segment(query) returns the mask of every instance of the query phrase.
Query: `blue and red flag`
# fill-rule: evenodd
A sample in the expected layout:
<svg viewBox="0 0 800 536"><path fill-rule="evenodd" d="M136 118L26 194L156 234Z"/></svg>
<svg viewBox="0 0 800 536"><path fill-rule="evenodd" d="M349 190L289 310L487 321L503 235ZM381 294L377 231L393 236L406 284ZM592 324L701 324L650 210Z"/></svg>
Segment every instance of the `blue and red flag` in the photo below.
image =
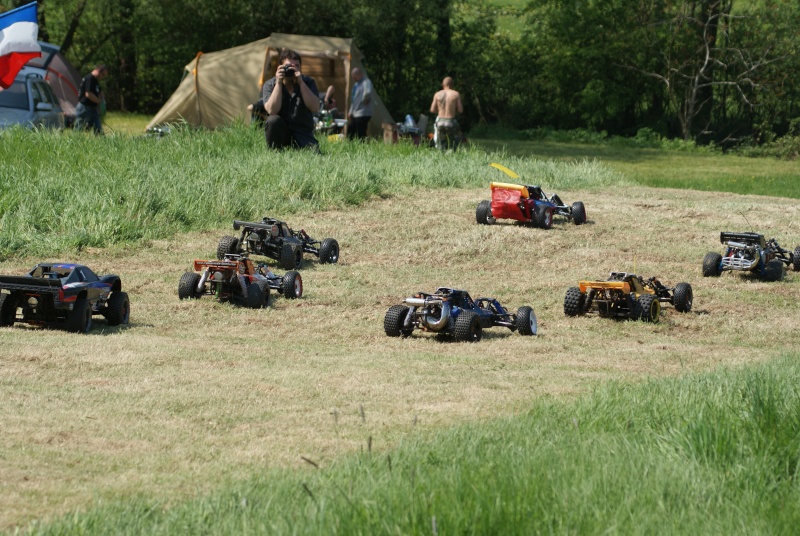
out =
<svg viewBox="0 0 800 536"><path fill-rule="evenodd" d="M30 59L41 56L41 49L38 43L37 1L0 15L0 87L6 88L10 87L19 71Z"/></svg>

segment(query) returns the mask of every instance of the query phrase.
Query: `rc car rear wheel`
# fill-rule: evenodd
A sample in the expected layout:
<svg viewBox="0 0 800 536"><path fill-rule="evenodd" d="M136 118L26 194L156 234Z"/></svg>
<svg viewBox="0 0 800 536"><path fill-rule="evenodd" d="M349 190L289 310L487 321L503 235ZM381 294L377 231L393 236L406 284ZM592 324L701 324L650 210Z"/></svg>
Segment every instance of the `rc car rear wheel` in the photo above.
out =
<svg viewBox="0 0 800 536"><path fill-rule="evenodd" d="M218 244L217 251L217 259L222 260L224 259L226 254L234 254L238 252L239 246L239 240L232 236L223 236L220 240Z"/></svg>
<svg viewBox="0 0 800 536"><path fill-rule="evenodd" d="M279 263L280 267L284 269L298 269L302 266L303 254L301 246L291 243L284 243L281 248Z"/></svg>
<svg viewBox="0 0 800 536"><path fill-rule="evenodd" d="M129 323L130 309L130 303L127 293L119 291L120 292L113 292L108 299L105 312L103 313L107 321L109 326L115 326Z"/></svg>
<svg viewBox="0 0 800 536"><path fill-rule="evenodd" d="M72 332L81 333L87 333L90 331L92 324L92 309L91 304L87 298L81 297L75 302L73 310L68 313L67 320L67 329Z"/></svg>
<svg viewBox="0 0 800 536"><path fill-rule="evenodd" d="M325 238L321 244L319 251L319 257L320 263L327 263L334 264L338 262L339 256L339 244L334 238Z"/></svg>
<svg viewBox="0 0 800 536"><path fill-rule="evenodd" d="M457 341L474 342L479 342L482 337L482 328L478 314L472 311L465 310L460 313L456 319L454 329L454 336Z"/></svg>
<svg viewBox="0 0 800 536"><path fill-rule="evenodd" d="M777 259L771 259L767 264L764 270L764 279L771 282L780 280L783 276L783 264L781 260Z"/></svg>
<svg viewBox="0 0 800 536"><path fill-rule="evenodd" d="M583 311L583 307L586 295L582 293L578 287L569 287L566 293L564 301L564 313L568 316L579 316Z"/></svg>
<svg viewBox="0 0 800 536"><path fill-rule="evenodd" d="M413 332L413 328L409 329L404 329L404 324L410 309L403 305L394 305L389 308L384 319L384 329L387 336L394 337L407 337Z"/></svg>
<svg viewBox="0 0 800 536"><path fill-rule="evenodd" d="M674 290L672 300L673 305L678 312L688 312L691 310L693 301L693 291L690 284L685 282L677 284Z"/></svg>
<svg viewBox="0 0 800 536"><path fill-rule="evenodd" d="M515 318L515 324L518 331L521 335L526 335L530 336L537 335L538 329L538 324L536 316L532 308L528 306L522 306L517 311Z"/></svg>
<svg viewBox="0 0 800 536"><path fill-rule="evenodd" d="M6 327L7 326L12 326L16 320L17 304L16 295L12 294L2 294L0 297L0 326Z"/></svg>
<svg viewBox="0 0 800 536"><path fill-rule="evenodd" d="M800 271L800 246L797 246L793 253L793 260L792 264L793 264L794 271Z"/></svg>
<svg viewBox="0 0 800 536"><path fill-rule="evenodd" d="M245 300L245 305L247 308L258 309L263 307L265 298L263 293L259 285L255 282L251 282L247 287L247 296Z"/></svg>
<svg viewBox="0 0 800 536"><path fill-rule="evenodd" d="M487 200L482 200L478 205L476 211L476 217L477 223L487 225L493 225L496 221L491 212L491 202Z"/></svg>
<svg viewBox="0 0 800 536"><path fill-rule="evenodd" d="M281 292L284 297L288 299L296 299L302 297L303 291L303 283L302 278L299 272L293 270L286 273L283 277L281 285Z"/></svg>
<svg viewBox="0 0 800 536"><path fill-rule="evenodd" d="M200 274L193 272L185 272L181 277L178 287L178 295L179 299L196 299L200 297L200 295L197 291L197 287L201 279Z"/></svg>
<svg viewBox="0 0 800 536"><path fill-rule="evenodd" d="M264 307L268 307L270 303L270 289L268 281L258 280L254 283L260 290L262 294L263 298L261 306Z"/></svg>
<svg viewBox="0 0 800 536"><path fill-rule="evenodd" d="M574 225L580 225L585 223L587 218L586 214L586 210L583 202L578 201L572 204L571 209Z"/></svg>
<svg viewBox="0 0 800 536"><path fill-rule="evenodd" d="M659 321L661 307L658 298L654 295L648 294L640 295L637 301L638 307L638 319L639 319L645 322L656 323Z"/></svg>
<svg viewBox="0 0 800 536"><path fill-rule="evenodd" d="M702 275L705 277L718 277L721 273L720 266L722 259L722 255L715 252L708 252L703 259L702 270Z"/></svg>
<svg viewBox="0 0 800 536"><path fill-rule="evenodd" d="M553 216L553 212L548 206L543 204L539 204L535 210L535 217L536 225L541 228L546 230L552 228Z"/></svg>

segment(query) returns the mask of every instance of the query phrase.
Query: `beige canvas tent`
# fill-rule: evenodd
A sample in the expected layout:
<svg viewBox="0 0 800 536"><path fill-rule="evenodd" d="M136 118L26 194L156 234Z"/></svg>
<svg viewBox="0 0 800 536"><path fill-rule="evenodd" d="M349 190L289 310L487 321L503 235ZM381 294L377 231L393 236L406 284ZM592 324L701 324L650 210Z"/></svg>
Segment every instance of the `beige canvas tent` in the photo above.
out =
<svg viewBox="0 0 800 536"><path fill-rule="evenodd" d="M339 110L343 113L348 109L351 89L350 70L355 67L363 68L362 61L363 56L351 39L330 37L295 35L273 33L267 38L229 49L205 54L201 52L186 66L181 84L147 126L148 128L168 123L183 122L198 127L216 128L238 120L250 121L246 106L258 100L263 82L272 77L277 67L277 59L281 48L289 48L298 52L302 59L302 72L316 80L319 91L324 92L329 85L333 85ZM374 114L370 123L369 134L378 138L383 135L381 124L394 122L379 96L375 95L376 99Z"/></svg>

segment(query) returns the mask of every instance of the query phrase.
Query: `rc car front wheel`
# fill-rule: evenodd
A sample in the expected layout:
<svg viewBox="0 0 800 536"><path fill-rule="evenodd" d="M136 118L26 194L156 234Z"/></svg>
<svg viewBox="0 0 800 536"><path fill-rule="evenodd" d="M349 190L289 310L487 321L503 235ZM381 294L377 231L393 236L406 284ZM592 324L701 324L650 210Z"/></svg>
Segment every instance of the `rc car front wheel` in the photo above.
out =
<svg viewBox="0 0 800 536"><path fill-rule="evenodd" d="M793 264L794 271L800 271L800 246L797 246L793 253L793 260L792 264Z"/></svg>
<svg viewBox="0 0 800 536"><path fill-rule="evenodd" d="M200 297L200 295L197 291L197 287L201 279L200 275L194 272L185 272L181 277L178 287L178 295L179 299L196 299Z"/></svg>
<svg viewBox="0 0 800 536"><path fill-rule="evenodd" d="M302 297L303 291L303 283L302 278L299 272L293 270L286 273L283 277L281 285L281 292L284 297L288 299L296 299Z"/></svg>
<svg viewBox="0 0 800 536"><path fill-rule="evenodd" d="M239 240L232 236L223 236L220 240L218 244L217 251L217 259L222 260L224 259L226 254L234 254L238 252L239 246Z"/></svg>
<svg viewBox="0 0 800 536"><path fill-rule="evenodd" d="M538 324L536 316L532 308L528 306L522 306L517 311L515 318L515 325L520 335L525 335L530 336L537 335L538 328Z"/></svg>
<svg viewBox="0 0 800 536"><path fill-rule="evenodd" d="M585 294L581 292L578 287L572 287L567 290L564 300L564 313L568 316L579 316L583 311L582 311L585 299Z"/></svg>
<svg viewBox="0 0 800 536"><path fill-rule="evenodd" d="M656 323L659 321L661 307L658 299L656 296L649 294L644 294L637 299L638 319L639 319L645 322Z"/></svg>
<svg viewBox="0 0 800 536"><path fill-rule="evenodd" d="M92 324L92 311L91 304L87 298L81 296L74 304L73 310L69 312L67 319L67 329L72 332L81 333L87 333L90 331Z"/></svg>
<svg viewBox="0 0 800 536"><path fill-rule="evenodd" d="M412 333L413 329L404 329L404 324L409 311L408 307L401 305L394 305L389 308L384 319L384 329L387 336L394 337L407 337Z"/></svg>
<svg viewBox="0 0 800 536"><path fill-rule="evenodd" d="M476 209L476 217L477 223L487 225L493 225L496 221L494 217L492 217L491 206L491 202L487 200L482 200L478 205Z"/></svg>
<svg viewBox="0 0 800 536"><path fill-rule="evenodd" d="M130 303L127 293L119 291L120 292L113 292L107 302L104 314L109 326L115 326L129 323L130 309Z"/></svg>
<svg viewBox="0 0 800 536"><path fill-rule="evenodd" d="M454 336L457 341L474 342L479 342L482 337L482 328L478 314L472 311L464 310L458 316L455 322L454 331Z"/></svg>
<svg viewBox="0 0 800 536"><path fill-rule="evenodd" d="M777 259L771 259L767 264L764 270L764 279L771 282L780 280L783 276L783 264L781 260Z"/></svg>
<svg viewBox="0 0 800 536"><path fill-rule="evenodd" d="M289 270L292 269L298 269L302 266L303 256L302 248L301 247L291 243L284 243L281 248L280 255L279 264L281 268Z"/></svg>
<svg viewBox="0 0 800 536"><path fill-rule="evenodd" d="M321 244L319 251L319 257L320 263L327 263L334 264L338 262L339 256L339 244L334 238L325 238Z"/></svg>
<svg viewBox="0 0 800 536"><path fill-rule="evenodd" d="M693 291L690 283L680 283L675 287L672 298L672 304L678 312L688 312L691 310L693 301Z"/></svg>
<svg viewBox="0 0 800 536"><path fill-rule="evenodd" d="M13 294L4 294L0 296L0 326L6 327L7 326L12 326L16 320L17 304L16 296Z"/></svg>
<svg viewBox="0 0 800 536"><path fill-rule="evenodd" d="M722 255L715 252L708 252L703 259L702 270L702 275L705 277L718 277L721 273L720 267L722 259Z"/></svg>
<svg viewBox="0 0 800 536"><path fill-rule="evenodd" d="M547 205L541 204L536 207L535 212L535 217L536 225L541 228L546 230L552 228L553 218L553 211Z"/></svg>
<svg viewBox="0 0 800 536"><path fill-rule="evenodd" d="M587 219L586 210L583 202L578 201L572 204L571 209L572 218L575 225L580 225L585 223Z"/></svg>

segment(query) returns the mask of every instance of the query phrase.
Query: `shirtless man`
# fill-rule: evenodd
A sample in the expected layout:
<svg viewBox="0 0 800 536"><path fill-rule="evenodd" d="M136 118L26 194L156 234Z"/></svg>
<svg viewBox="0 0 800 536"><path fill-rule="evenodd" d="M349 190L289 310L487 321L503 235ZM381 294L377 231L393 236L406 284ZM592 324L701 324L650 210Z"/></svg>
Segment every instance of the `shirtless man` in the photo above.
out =
<svg viewBox="0 0 800 536"><path fill-rule="evenodd" d="M434 95L430 110L432 114L437 114L434 126L436 147L443 150L448 149L451 145L455 151L460 141L460 130L457 119L457 114L463 113L463 106L459 92L452 89L453 79L450 77L445 77L442 83L443 89L439 91Z"/></svg>

